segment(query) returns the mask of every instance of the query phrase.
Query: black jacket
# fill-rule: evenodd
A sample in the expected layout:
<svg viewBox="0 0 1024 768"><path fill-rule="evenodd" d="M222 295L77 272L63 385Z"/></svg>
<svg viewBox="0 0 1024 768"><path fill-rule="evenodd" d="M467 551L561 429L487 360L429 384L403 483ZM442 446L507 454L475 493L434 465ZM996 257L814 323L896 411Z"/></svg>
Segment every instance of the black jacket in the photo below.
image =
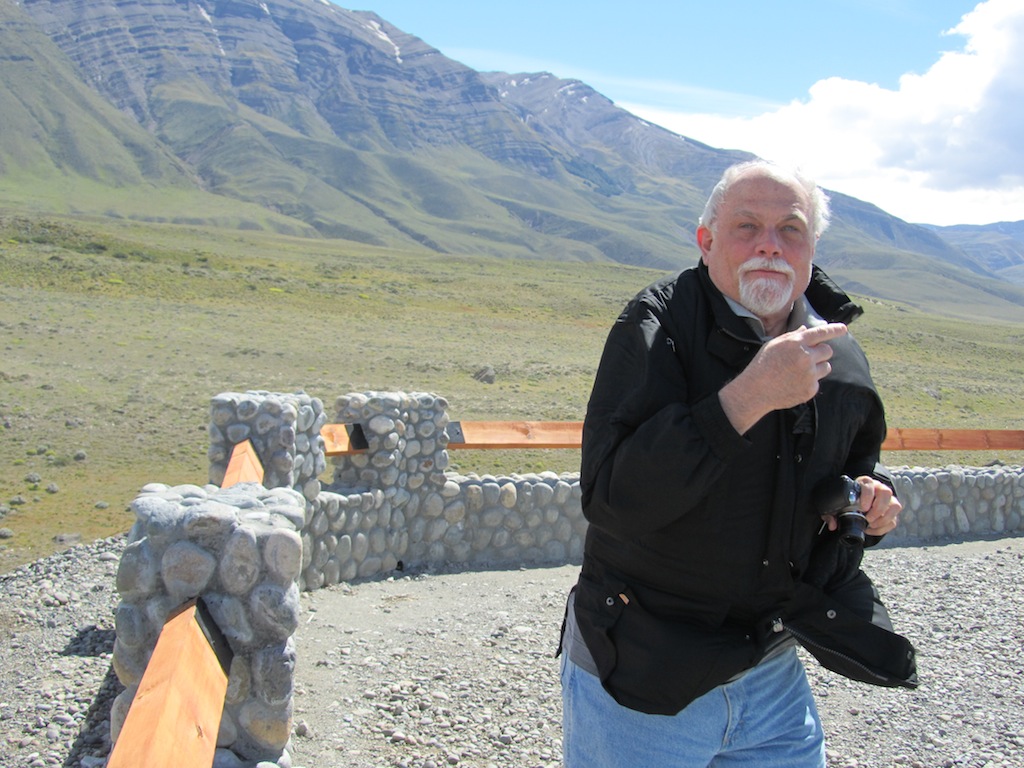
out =
<svg viewBox="0 0 1024 768"><path fill-rule="evenodd" d="M721 406L717 392L750 362L762 344L745 320L734 314L702 264L644 289L626 308L609 333L584 422L581 476L583 511L590 524L576 597L576 619L606 687L623 704L642 711L668 714L755 663L787 630L828 666L852 677L886 685L916 685L912 646L894 632L871 584L859 569L861 550L847 551L834 535L819 533L822 520L813 500L815 487L840 475L871 475L891 485L887 471L877 462L885 431L884 413L863 352L850 334L833 341L832 371L811 403L767 415L744 436L734 431ZM816 267L806 297L817 313L828 321L852 322L862 311Z"/></svg>

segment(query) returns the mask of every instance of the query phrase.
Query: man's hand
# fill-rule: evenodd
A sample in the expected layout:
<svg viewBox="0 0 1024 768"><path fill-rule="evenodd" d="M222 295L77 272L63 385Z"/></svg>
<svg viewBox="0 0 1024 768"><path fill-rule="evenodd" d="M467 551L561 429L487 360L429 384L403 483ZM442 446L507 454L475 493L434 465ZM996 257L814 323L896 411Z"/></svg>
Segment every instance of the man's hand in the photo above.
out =
<svg viewBox="0 0 1024 768"><path fill-rule="evenodd" d="M899 515L902 509L902 503L895 497L891 488L887 485L869 476L859 476L856 481L860 486L860 510L867 520L866 535L881 536L897 528ZM823 515L823 519L827 524L829 531L835 531L838 527L838 518L834 515Z"/></svg>
<svg viewBox="0 0 1024 768"><path fill-rule="evenodd" d="M847 325L840 323L830 323L810 328L802 327L772 339L764 345L744 371L720 390L719 397L726 414L738 433L744 434L769 412L793 407L810 400L817 394L821 380L831 372L832 347L827 342L847 334Z"/></svg>
<svg viewBox="0 0 1024 768"><path fill-rule="evenodd" d="M884 483L867 476L862 476L856 479L861 486L860 507L868 522L866 533L875 536L880 536L890 532L898 526L898 517L902 509L902 504L894 495L892 489Z"/></svg>

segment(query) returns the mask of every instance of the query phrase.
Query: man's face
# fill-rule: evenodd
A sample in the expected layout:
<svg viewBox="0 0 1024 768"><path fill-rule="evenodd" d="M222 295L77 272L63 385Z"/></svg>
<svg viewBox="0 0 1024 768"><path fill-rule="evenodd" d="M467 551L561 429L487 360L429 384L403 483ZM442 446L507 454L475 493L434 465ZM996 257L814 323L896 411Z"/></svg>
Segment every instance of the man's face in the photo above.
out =
<svg viewBox="0 0 1024 768"><path fill-rule="evenodd" d="M762 170L752 171L736 180L725 195L711 229L700 227L697 234L703 260L715 285L728 297L738 302L759 317L769 330L785 323L795 299L803 293L809 283L815 244L811 219L811 203L806 193L795 180L770 175Z"/></svg>

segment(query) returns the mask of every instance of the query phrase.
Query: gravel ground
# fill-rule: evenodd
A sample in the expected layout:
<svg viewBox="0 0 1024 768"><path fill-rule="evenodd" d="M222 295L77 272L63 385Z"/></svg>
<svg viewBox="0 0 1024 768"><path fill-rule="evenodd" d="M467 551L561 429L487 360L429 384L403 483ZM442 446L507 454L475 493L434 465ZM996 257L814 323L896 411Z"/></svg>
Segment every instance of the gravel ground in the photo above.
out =
<svg viewBox="0 0 1024 768"><path fill-rule="evenodd" d="M499 571L419 573L305 593L297 646L294 734L289 752L294 768L424 768L444 766L543 768L560 765L560 695L554 651L566 593L578 569L568 566ZM848 681L807 662L829 738L829 768L901 766L1020 768L1024 757L1024 537L916 547L885 547L870 553L866 566L880 587L899 629L917 645L922 686L915 691L880 689ZM77 547L0 577L0 768L42 767L97 768L109 753L109 703L120 687L109 666L113 642L114 578L123 538Z"/></svg>

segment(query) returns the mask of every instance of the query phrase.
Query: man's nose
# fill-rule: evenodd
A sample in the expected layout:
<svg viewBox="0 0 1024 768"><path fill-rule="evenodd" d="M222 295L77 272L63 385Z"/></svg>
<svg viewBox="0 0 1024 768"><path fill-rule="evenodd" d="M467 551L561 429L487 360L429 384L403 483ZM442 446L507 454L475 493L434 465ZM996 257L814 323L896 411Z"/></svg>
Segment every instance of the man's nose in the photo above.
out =
<svg viewBox="0 0 1024 768"><path fill-rule="evenodd" d="M767 228L762 235L757 244L757 249L758 253L768 255L780 255L782 250L780 238L777 233L773 230Z"/></svg>

